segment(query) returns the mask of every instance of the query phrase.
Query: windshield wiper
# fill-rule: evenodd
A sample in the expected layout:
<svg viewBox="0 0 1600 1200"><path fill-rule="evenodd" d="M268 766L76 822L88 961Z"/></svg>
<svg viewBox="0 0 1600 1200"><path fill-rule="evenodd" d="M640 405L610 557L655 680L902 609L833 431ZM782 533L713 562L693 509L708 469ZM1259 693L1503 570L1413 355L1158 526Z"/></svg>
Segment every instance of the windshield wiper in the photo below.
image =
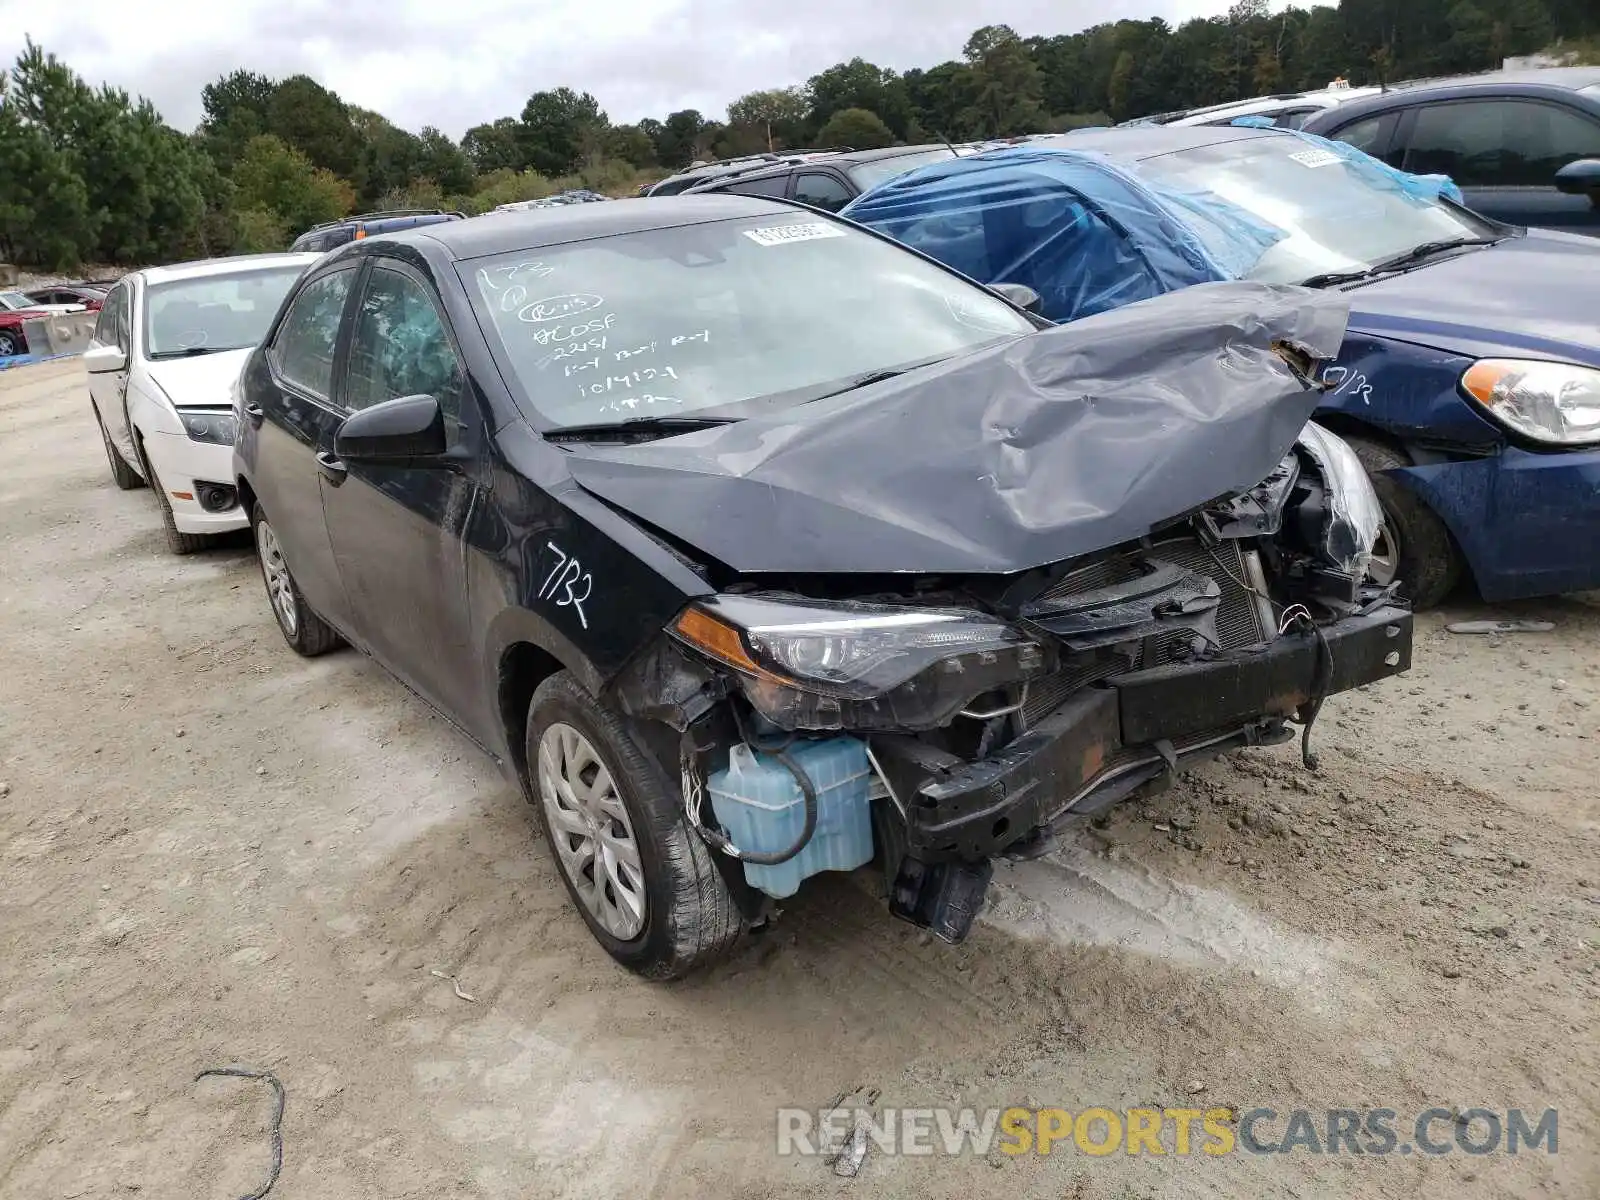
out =
<svg viewBox="0 0 1600 1200"><path fill-rule="evenodd" d="M156 352L149 356L153 359L166 359L182 357L192 357L226 352L237 347L223 347L199 346L167 351Z"/></svg>
<svg viewBox="0 0 1600 1200"><path fill-rule="evenodd" d="M1369 267L1358 271L1321 273L1303 280L1301 286L1316 288L1333 286L1370 279L1420 262L1439 253L1463 247L1493 245L1500 239L1489 237L1464 237L1460 238L1424 242L1400 254L1383 259Z"/></svg>
<svg viewBox="0 0 1600 1200"><path fill-rule="evenodd" d="M870 371L851 378L838 388L808 398L807 403L829 398L904 375L914 368L906 367ZM915 365L922 366L941 359L933 359Z"/></svg>
<svg viewBox="0 0 1600 1200"><path fill-rule="evenodd" d="M695 430L725 425L733 422L737 418L723 417L662 416L628 418L618 422L596 423L558 427L545 431L542 436L548 441L630 440L647 440L654 437L667 437Z"/></svg>

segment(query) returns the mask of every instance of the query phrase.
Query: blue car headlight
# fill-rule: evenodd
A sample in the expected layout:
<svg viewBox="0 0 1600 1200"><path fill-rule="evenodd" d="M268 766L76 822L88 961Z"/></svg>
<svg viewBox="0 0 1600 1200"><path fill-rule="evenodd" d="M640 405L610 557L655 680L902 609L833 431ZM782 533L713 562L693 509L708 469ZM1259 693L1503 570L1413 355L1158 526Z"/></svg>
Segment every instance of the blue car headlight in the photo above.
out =
<svg viewBox="0 0 1600 1200"><path fill-rule="evenodd" d="M191 440L220 445L230 445L234 443L237 424L235 416L231 411L185 409L177 411L186 434Z"/></svg>
<svg viewBox="0 0 1600 1200"><path fill-rule="evenodd" d="M1600 442L1600 370L1573 364L1529 360L1483 359L1470 366L1462 375L1461 388L1507 428L1531 440L1552 445L1582 445Z"/></svg>

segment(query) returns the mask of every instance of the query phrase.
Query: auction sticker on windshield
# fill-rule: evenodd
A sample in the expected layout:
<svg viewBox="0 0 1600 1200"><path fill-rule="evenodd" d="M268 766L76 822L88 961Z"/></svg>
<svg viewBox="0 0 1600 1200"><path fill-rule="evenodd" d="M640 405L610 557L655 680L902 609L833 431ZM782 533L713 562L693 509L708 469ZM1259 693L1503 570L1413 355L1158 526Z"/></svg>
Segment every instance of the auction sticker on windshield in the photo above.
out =
<svg viewBox="0 0 1600 1200"><path fill-rule="evenodd" d="M823 223L806 223L769 227L743 231L744 235L758 244L767 247L803 241L846 236L843 231Z"/></svg>
<svg viewBox="0 0 1600 1200"><path fill-rule="evenodd" d="M1288 157L1304 166L1313 168L1336 164L1343 161L1338 154L1331 151L1320 149L1312 149L1293 153Z"/></svg>

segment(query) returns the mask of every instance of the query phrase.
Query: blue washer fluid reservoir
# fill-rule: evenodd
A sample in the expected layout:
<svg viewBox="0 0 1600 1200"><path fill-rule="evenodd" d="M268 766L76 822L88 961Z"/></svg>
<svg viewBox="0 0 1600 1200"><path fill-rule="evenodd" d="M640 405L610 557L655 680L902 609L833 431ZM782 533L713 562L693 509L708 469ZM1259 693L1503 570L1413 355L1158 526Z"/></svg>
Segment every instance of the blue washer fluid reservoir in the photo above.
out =
<svg viewBox="0 0 1600 1200"><path fill-rule="evenodd" d="M797 741L789 746L788 755L808 777L817 796L818 816L814 833L805 850L785 863L771 866L743 864L748 884L776 898L792 896L806 877L827 870L853 871L871 860L873 852L870 812L871 769L864 743L854 738L838 737L819 741ZM739 743L730 750L728 767L712 774L706 782L714 814L733 844L743 851L777 853L794 844L804 828L805 797L797 781L782 762Z"/></svg>

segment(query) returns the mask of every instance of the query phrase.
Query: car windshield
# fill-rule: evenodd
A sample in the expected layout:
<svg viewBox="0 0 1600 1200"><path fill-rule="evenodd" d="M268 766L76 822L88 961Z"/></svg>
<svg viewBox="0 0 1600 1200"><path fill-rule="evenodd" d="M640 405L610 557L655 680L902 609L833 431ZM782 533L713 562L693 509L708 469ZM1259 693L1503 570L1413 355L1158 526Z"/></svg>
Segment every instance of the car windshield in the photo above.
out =
<svg viewBox="0 0 1600 1200"><path fill-rule="evenodd" d="M1297 137L1269 136L1247 140L1234 140L1154 157L1139 164L1142 174L1182 192L1207 194L1237 208L1278 236L1243 275L1267 283L1297 283L1320 274L1360 271L1426 243L1491 235L1494 227L1440 201L1409 194L1380 175L1384 168L1375 163L1368 173L1350 165L1338 155ZM1195 232L1204 242L1226 236L1225 225L1195 222ZM1238 253L1237 241L1209 247L1226 262Z"/></svg>
<svg viewBox="0 0 1600 1200"><path fill-rule="evenodd" d="M154 359L254 347L265 333L283 298L304 270L303 263L185 279L150 285L145 297L145 354Z"/></svg>
<svg viewBox="0 0 1600 1200"><path fill-rule="evenodd" d="M865 192L910 170L935 162L956 158L955 150L947 147L940 148L863 162L848 168L847 172L860 190Z"/></svg>
<svg viewBox="0 0 1600 1200"><path fill-rule="evenodd" d="M556 426L582 426L700 413L764 399L774 406L811 400L856 385L866 377L953 356L1031 332L1035 326L1005 302L896 246L850 226L775 208L770 216L658 229L470 260L457 265L485 328L494 330L507 371L534 412Z"/></svg>
<svg viewBox="0 0 1600 1200"><path fill-rule="evenodd" d="M12 310L25 309L35 306L35 302L22 293L13 291L0 292L0 305Z"/></svg>

